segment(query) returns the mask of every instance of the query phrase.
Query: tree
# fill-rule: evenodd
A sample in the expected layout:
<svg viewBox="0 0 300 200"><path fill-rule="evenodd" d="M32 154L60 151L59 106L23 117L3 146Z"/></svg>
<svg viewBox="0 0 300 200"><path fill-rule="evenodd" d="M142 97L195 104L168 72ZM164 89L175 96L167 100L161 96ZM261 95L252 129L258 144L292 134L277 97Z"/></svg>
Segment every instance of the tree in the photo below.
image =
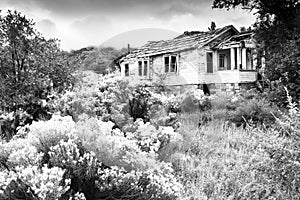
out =
<svg viewBox="0 0 300 200"><path fill-rule="evenodd" d="M214 8L224 8L228 9L240 7L244 9L248 9L255 12L257 19L256 23L254 24L255 30L255 36L258 46L261 50L261 52L265 52L266 62L265 77L271 81L275 81L280 82L280 85L287 87L291 95L296 101L300 100L300 23L300 0L242 0L214 0L213 5ZM280 96L279 92L276 96Z"/></svg>
<svg viewBox="0 0 300 200"><path fill-rule="evenodd" d="M57 40L53 39L46 40L43 36L34 29L34 22L28 19L20 13L16 11L8 11L6 16L0 16L0 101L1 105L13 111L20 109L18 108L26 109L29 105L34 104L41 99L46 99L47 96L52 90L61 91L72 85L73 78L71 74L71 69L67 66L66 54L60 50L59 45Z"/></svg>

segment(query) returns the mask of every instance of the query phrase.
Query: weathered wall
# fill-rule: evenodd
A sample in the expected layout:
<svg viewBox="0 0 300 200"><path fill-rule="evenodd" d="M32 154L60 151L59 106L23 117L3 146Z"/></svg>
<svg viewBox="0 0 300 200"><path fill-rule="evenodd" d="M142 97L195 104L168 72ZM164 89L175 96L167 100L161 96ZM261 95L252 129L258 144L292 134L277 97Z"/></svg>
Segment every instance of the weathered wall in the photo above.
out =
<svg viewBox="0 0 300 200"><path fill-rule="evenodd" d="M177 53L177 65L178 63L177 69L177 73L169 73L165 74L164 69L164 59L163 55L154 57L153 60L153 82L158 81L159 79L159 75L161 76L161 80L167 85L176 85L193 84L197 84L198 82L198 76L197 55L197 51L195 50L187 50L189 51L185 51ZM164 76L161 75L164 74Z"/></svg>
<svg viewBox="0 0 300 200"><path fill-rule="evenodd" d="M151 84L150 73L148 77L144 76L139 76L138 71L138 61L134 61L136 62L129 62L129 76L125 76L125 64L128 64L126 63L121 63L121 76L124 77L125 80L128 80L130 85L144 84L149 85Z"/></svg>
<svg viewBox="0 0 300 200"><path fill-rule="evenodd" d="M156 82L161 81L165 83L163 84L177 86L175 85L184 85L213 84L211 83L218 84L222 83L226 84L245 83L255 82L257 78L257 72L253 71L245 71L233 70L224 70L218 71L218 55L217 51L213 51L208 47L197 49L189 50L177 53L178 57L177 63L178 65L176 73L164 73L164 56L162 55L151 57L149 63L149 73L150 73L148 77L142 77L138 75L138 61L129 63L129 72L130 76L125 76L125 63L121 63L121 74L125 79L129 80L130 84L134 85L139 84L144 84L151 85ZM207 73L206 58L206 52L213 52L213 73ZM228 55L229 59L231 57Z"/></svg>
<svg viewBox="0 0 300 200"><path fill-rule="evenodd" d="M150 85L156 82L163 81L167 85L181 85L198 84L199 79L198 74L199 69L198 62L198 55L196 50L190 50L177 53L177 73L164 73L164 55L155 56L150 59L150 65L149 70L151 71L149 77L142 77L138 75L138 61L129 63L129 76L125 76L125 63L121 63L121 75L126 79L133 85L138 84L148 84ZM175 53L171 55L176 55Z"/></svg>

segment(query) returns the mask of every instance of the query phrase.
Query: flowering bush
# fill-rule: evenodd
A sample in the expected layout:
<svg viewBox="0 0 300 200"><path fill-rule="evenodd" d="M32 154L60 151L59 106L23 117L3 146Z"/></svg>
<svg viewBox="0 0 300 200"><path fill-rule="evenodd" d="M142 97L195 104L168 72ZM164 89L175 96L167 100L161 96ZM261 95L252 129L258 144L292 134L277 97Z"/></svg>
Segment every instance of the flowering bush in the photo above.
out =
<svg viewBox="0 0 300 200"><path fill-rule="evenodd" d="M30 199L43 199L48 200L57 199L69 189L70 179L63 179L64 174L65 170L57 167L49 168L45 166L41 168L35 165L25 167L21 166L16 166L13 171L8 170L0 171L1 182L0 187L0 195L1 199L18 199L24 197L30 197Z"/></svg>
<svg viewBox="0 0 300 200"><path fill-rule="evenodd" d="M182 97L180 96L169 96L171 97L167 97L163 99L163 104L167 112L177 113L181 111L181 107Z"/></svg>
<svg viewBox="0 0 300 200"><path fill-rule="evenodd" d="M112 167L111 169L106 169L99 172L99 178L97 186L102 191L109 189L109 193L106 193L106 196L102 196L102 198L116 198L122 193L126 195L132 197L129 199L144 199L142 200L151 199L174 199L178 196L180 191L182 187L178 182L173 182L176 178L167 171L170 167L164 169L164 171L158 170L148 170L143 172L139 171L132 171L128 174L124 169L116 167Z"/></svg>
<svg viewBox="0 0 300 200"><path fill-rule="evenodd" d="M55 102L59 111L64 115L70 115L76 121L78 121L80 115L85 114L92 117L96 117L104 121L113 121L116 127L121 128L129 122L134 121L139 118L149 121L151 115L158 111L154 109L154 104L159 104L159 98L156 97L153 92L143 86L131 87L128 82L123 80L118 74L111 74L106 76L96 75L90 72L83 75L83 80L73 91L67 92ZM94 80L94 83L91 81Z"/></svg>
<svg viewBox="0 0 300 200"><path fill-rule="evenodd" d="M52 120L36 122L24 129L23 138L15 138L8 142L1 143L0 148L2 165L0 172L4 179L0 186L1 196L8 198L8 194L15 190L17 195L22 195L32 199L93 199L113 195L112 197L121 199L125 196L131 195L137 199L174 199L179 195L180 185L176 180L171 165L158 160L158 154L163 138L168 138L172 139L177 137L173 129L157 129L149 123L137 120L136 131L125 133L118 129L113 129L114 124L110 122L104 122L96 118L85 115L80 117L76 124L70 117L53 116Z"/></svg>

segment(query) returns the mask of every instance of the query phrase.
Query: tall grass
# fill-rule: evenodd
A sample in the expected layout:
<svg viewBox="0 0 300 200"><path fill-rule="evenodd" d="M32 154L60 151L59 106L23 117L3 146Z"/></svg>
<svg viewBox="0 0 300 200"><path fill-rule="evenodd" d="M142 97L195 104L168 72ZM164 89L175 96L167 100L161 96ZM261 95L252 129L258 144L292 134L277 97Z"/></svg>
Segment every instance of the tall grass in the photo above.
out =
<svg viewBox="0 0 300 200"><path fill-rule="evenodd" d="M198 124L202 117L202 113L194 113L192 114L182 114L178 117L181 124L179 131L183 136L184 140L176 144L171 144L163 149L164 157L166 161L172 162L178 177L180 177L185 186L180 199L231 199L248 199L251 188L259 186L255 170L256 166L268 159L259 142L266 140L266 136L247 129L231 126L222 121L213 121L199 127ZM259 196L250 196L254 199L259 199Z"/></svg>

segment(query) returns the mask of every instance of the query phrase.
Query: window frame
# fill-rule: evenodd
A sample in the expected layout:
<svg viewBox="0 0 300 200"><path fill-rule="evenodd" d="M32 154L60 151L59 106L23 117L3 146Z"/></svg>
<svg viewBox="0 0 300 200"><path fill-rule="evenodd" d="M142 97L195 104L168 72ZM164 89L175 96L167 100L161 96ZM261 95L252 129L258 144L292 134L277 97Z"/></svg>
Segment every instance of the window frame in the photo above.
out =
<svg viewBox="0 0 300 200"><path fill-rule="evenodd" d="M149 69L150 63L148 59L142 59L138 60L138 76L141 77L149 77Z"/></svg>
<svg viewBox="0 0 300 200"><path fill-rule="evenodd" d="M227 57L225 53L219 53L218 56L218 68L220 71L227 70ZM222 63L221 61L221 60L222 56L223 57ZM222 64L223 62L223 66L221 66L221 62Z"/></svg>
<svg viewBox="0 0 300 200"><path fill-rule="evenodd" d="M149 73L149 60L144 60L143 63L143 76L144 76L148 77Z"/></svg>
<svg viewBox="0 0 300 200"><path fill-rule="evenodd" d="M139 60L138 63L138 74L139 76L143 76L143 61Z"/></svg>
<svg viewBox="0 0 300 200"><path fill-rule="evenodd" d="M205 55L206 69L206 73L209 74L213 74L214 72L214 52L212 51L206 51ZM211 58L211 62L212 72L209 72L208 69L208 63L209 63L207 58L209 57L206 55L211 54L212 55Z"/></svg>
<svg viewBox="0 0 300 200"><path fill-rule="evenodd" d="M164 73L171 73L176 74L178 71L178 54L173 54L169 55L164 55L163 57ZM175 62L173 63L172 61L174 60L171 58L175 58ZM167 65L166 60L168 60L168 64Z"/></svg>

